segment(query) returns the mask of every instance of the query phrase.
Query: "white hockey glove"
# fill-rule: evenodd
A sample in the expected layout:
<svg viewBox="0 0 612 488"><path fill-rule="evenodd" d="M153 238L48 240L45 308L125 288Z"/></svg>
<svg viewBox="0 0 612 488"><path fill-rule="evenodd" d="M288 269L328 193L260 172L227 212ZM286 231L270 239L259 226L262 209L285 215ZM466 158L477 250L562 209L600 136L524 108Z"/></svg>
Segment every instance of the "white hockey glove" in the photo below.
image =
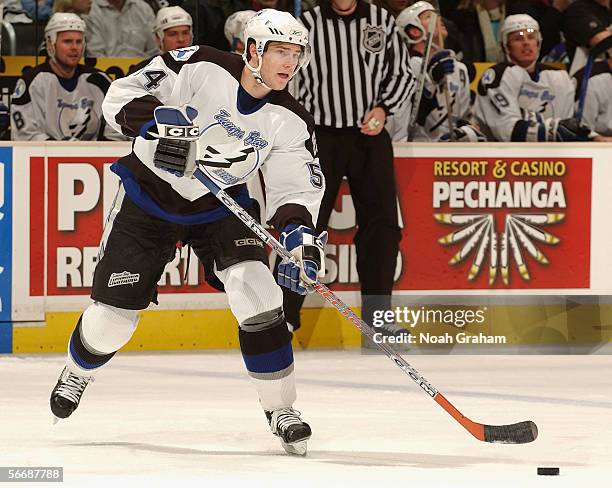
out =
<svg viewBox="0 0 612 488"><path fill-rule="evenodd" d="M177 176L192 176L195 169L195 155L196 151L195 144L200 135L198 126L193 123L198 114L196 109L188 105L183 107L162 106L155 108L154 115L157 126L159 141L154 156L154 165Z"/></svg>
<svg viewBox="0 0 612 488"><path fill-rule="evenodd" d="M296 261L283 261L278 267L278 283L296 293L303 295L308 293L307 287L313 284L325 275L325 259L324 248L328 237L327 232L323 232L317 237L312 229L303 225L289 224L283 230L280 236L280 243L290 252Z"/></svg>

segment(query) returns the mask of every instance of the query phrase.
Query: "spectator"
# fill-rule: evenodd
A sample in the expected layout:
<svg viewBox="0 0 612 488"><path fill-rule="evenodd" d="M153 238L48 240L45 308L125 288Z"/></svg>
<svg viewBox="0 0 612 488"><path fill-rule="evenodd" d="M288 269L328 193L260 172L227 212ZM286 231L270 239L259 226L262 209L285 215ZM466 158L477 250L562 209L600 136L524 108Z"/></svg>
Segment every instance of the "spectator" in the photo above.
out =
<svg viewBox="0 0 612 488"><path fill-rule="evenodd" d="M468 126L468 122L471 117L469 77L466 66L455 59L454 53L450 50L441 49L437 44L440 33L445 40L448 32L439 16L433 34L432 55L429 61L424 59L426 47L426 39L434 9L433 5L424 1L419 1L402 11L396 19L396 23L401 34L408 42L410 57L410 68L413 73L421 73L423 61L428 63L424 88L419 110L416 129L409 140L432 141L451 139L448 122L448 109L443 88L445 84L448 88L452 110L452 117L454 129L452 139L473 142L484 139L474 128ZM413 106L406 102L397 113L389 118L386 127L395 142L408 140L410 114Z"/></svg>
<svg viewBox="0 0 612 488"><path fill-rule="evenodd" d="M575 86L566 71L554 69L537 63L542 39L537 22L531 17L525 14L507 16L501 31L503 48L508 62L498 64L486 71L480 80L475 107L475 114L481 127L490 139L498 141L530 142L551 141L589 141L590 130L577 122L574 116L574 102Z"/></svg>
<svg viewBox="0 0 612 488"><path fill-rule="evenodd" d="M610 27L612 23L612 13L611 0L577 0L568 7L564 14L563 29L566 38L567 50L572 66L569 73L574 73L585 64L589 51L593 50L596 57L607 49L606 45L612 41Z"/></svg>
<svg viewBox="0 0 612 488"><path fill-rule="evenodd" d="M561 34L561 28L563 21L563 12L567 9L572 0L515 0L507 3L507 15L520 14L522 13L527 14L534 18L540 26L542 35L542 45L540 51L540 58L547 56L554 47L559 45L562 41Z"/></svg>
<svg viewBox="0 0 612 488"><path fill-rule="evenodd" d="M74 13L82 17L89 14L92 4L92 0L54 0L53 9L54 13L63 12Z"/></svg>
<svg viewBox="0 0 612 488"><path fill-rule="evenodd" d="M612 142L612 47L608 52L607 60L598 62L593 65L592 71L586 87L586 94L582 119L585 123L601 136L595 139L599 141L603 141ZM577 87L582 86L584 73L584 67L574 75L577 81ZM576 98L579 98L579 90Z"/></svg>
<svg viewBox="0 0 612 488"><path fill-rule="evenodd" d="M180 7L176 6L164 7L158 10L153 30L155 34L155 38L161 54L174 50L187 47L192 45L193 38L192 29L192 19L189 13ZM128 74L134 73L147 65L155 56L144 60L130 68Z"/></svg>
<svg viewBox="0 0 612 488"><path fill-rule="evenodd" d="M78 63L83 54L85 23L74 13L56 13L50 19L45 29L45 37L49 59L26 73L17 83L12 98L12 132L13 140L89 140L122 139L122 137L105 124L102 114L102 102L111 81L103 72Z"/></svg>
<svg viewBox="0 0 612 488"><path fill-rule="evenodd" d="M463 36L463 59L464 63L479 62L491 62L495 63L503 61L504 56L500 46L500 40L499 29L502 24L506 14L504 0L460 0L456 10L448 12L449 17L458 27Z"/></svg>
<svg viewBox="0 0 612 488"><path fill-rule="evenodd" d="M224 30L225 36L231 47L231 51L242 55L245 49L243 36L246 23L257 13L252 10L245 10L243 11L239 11L232 14L226 19Z"/></svg>
<svg viewBox="0 0 612 488"><path fill-rule="evenodd" d="M300 18L309 31L310 39L326 39L326 43L314 41L312 58L308 67L296 75L297 98L314 117L321 167L327 183L317 223L317 233L326 230L343 176L348 179L356 214L358 229L355 239L358 271L361 283L362 317L371 325L374 311L390 308L391 295L401 234L397 217L397 199L391 140L384 127L387 116L393 114L410 95L414 88L414 78L408 69L407 51L392 17L386 10L359 0L322 0L319 6L302 14ZM300 326L299 311L304 300L296 294L286 293L284 299L285 315L295 330ZM393 334L401 331L393 326L389 332Z"/></svg>
<svg viewBox="0 0 612 488"><path fill-rule="evenodd" d="M23 7L21 0L3 0L0 2L3 8L3 20L12 24L32 24L32 19L28 16Z"/></svg>
<svg viewBox="0 0 612 488"><path fill-rule="evenodd" d="M50 18L53 13L53 0L21 0L23 8L27 13L30 18L36 21L46 21Z"/></svg>
<svg viewBox="0 0 612 488"><path fill-rule="evenodd" d="M224 30L225 19L231 12L226 15L219 0L187 0L180 5L196 19L195 31L194 44L211 46L221 50L228 51L230 47L225 39ZM197 18L195 14L197 9Z"/></svg>
<svg viewBox="0 0 612 488"><path fill-rule="evenodd" d="M262 9L271 8L291 13L293 15L295 12L295 7L294 0L208 0L213 4L217 5L223 9L226 17L230 15L234 12L251 9L251 10L258 11ZM314 8L317 4L317 0L301 0L301 12Z"/></svg>
<svg viewBox="0 0 612 488"><path fill-rule="evenodd" d="M91 9L90 15L86 18L87 26L87 52L89 57L148 57L157 53L158 49L151 28L155 19L152 8L142 0L94 0Z"/></svg>

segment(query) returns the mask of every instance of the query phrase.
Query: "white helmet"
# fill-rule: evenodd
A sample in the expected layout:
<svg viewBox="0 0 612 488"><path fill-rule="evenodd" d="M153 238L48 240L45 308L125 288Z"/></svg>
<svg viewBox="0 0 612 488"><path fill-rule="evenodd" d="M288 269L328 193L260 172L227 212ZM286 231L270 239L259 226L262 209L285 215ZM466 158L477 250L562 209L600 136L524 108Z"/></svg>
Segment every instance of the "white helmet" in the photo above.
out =
<svg viewBox="0 0 612 488"><path fill-rule="evenodd" d="M542 38L538 22L530 16L526 14L517 14L506 17L500 30L502 41L502 46L503 46L507 61L512 62L507 51L508 34L519 31L536 32L538 40L538 57L539 55L539 48L542 42Z"/></svg>
<svg viewBox="0 0 612 488"><path fill-rule="evenodd" d="M420 20L419 16L423 13L429 11L437 11L431 3L424 1L419 1L401 11L396 20L396 24L398 27L401 35L411 44L416 44L424 40L427 32ZM420 31L420 36L416 39L411 38L406 32L410 27L414 27Z"/></svg>
<svg viewBox="0 0 612 488"><path fill-rule="evenodd" d="M224 31L225 36L233 51L235 48L235 44L236 40L243 40L243 37L246 24L256 13L254 10L244 10L232 13L225 22Z"/></svg>
<svg viewBox="0 0 612 488"><path fill-rule="evenodd" d="M50 46L48 49L50 57L54 57L55 53L55 46L58 33L66 31L75 31L82 32L84 35L86 26L84 21L77 15L73 13L56 13L52 15L45 27L45 38L50 41Z"/></svg>
<svg viewBox="0 0 612 488"><path fill-rule="evenodd" d="M295 71L293 75L301 68L306 67L310 59L310 47L308 44L308 30L300 23L289 12L283 12L273 9L262 9L247 22L244 31L244 41L245 49L243 56L246 65L258 82L265 85L260 73L262 62L262 57L268 42L280 42L296 44L302 47L302 53ZM257 67L255 68L250 65L248 61L248 42L251 38L256 44L256 50L259 58Z"/></svg>
<svg viewBox="0 0 612 488"><path fill-rule="evenodd" d="M187 25L192 29L193 23L191 15L182 8L178 6L162 7L157 13L154 28L154 32L162 42L164 35L164 31L168 28Z"/></svg>

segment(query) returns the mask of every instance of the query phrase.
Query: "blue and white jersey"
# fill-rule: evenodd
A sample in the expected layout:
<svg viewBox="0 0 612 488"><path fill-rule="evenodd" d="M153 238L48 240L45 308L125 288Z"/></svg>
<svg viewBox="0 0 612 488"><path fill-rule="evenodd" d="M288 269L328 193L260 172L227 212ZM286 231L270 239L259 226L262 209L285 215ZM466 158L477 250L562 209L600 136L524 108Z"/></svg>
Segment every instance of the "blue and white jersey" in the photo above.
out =
<svg viewBox="0 0 612 488"><path fill-rule="evenodd" d="M574 115L574 104L575 84L567 72L539 64L532 75L519 65L500 63L485 71L480 80L474 110L474 116L478 124L489 140L506 142L511 141L541 141L554 140L554 135L547 130L551 120L569 118Z"/></svg>
<svg viewBox="0 0 612 488"><path fill-rule="evenodd" d="M55 140L82 140L125 139L119 134L105 125L102 113L102 101L111 82L107 75L93 68L79 64L73 77L69 79L61 78L52 71L48 61L24 74L17 82L11 101L11 136L13 140L32 141Z"/></svg>
<svg viewBox="0 0 612 488"><path fill-rule="evenodd" d="M612 136L612 64L608 61L602 61L594 63L588 82L584 106L582 121L593 130L599 134L605 136ZM577 72L574 76L577 82L576 105L578 101L581 86L583 82L584 72L584 68Z"/></svg>
<svg viewBox="0 0 612 488"><path fill-rule="evenodd" d="M236 195L242 191L245 182L261 171L265 182L267 219L278 229L290 221L311 226L316 220L325 183L318 162L312 116L286 91L274 91L261 101L252 97L239 85L245 63L240 56L204 46L191 46L156 57L147 65L131 75L113 82L103 105L104 114L108 123L125 135L134 138L133 153L119 161L120 167L116 169L124 182L128 195L134 199L135 191L130 195L130 183L145 192L162 210L165 219L185 223L184 216L193 216L191 221L207 221L206 213L220 204L197 179L176 176L155 166L153 161L158 141L147 136L147 131L155 128L154 109L160 105L194 107L198 112L194 122L200 131L198 160L208 161L207 171L221 187Z"/></svg>

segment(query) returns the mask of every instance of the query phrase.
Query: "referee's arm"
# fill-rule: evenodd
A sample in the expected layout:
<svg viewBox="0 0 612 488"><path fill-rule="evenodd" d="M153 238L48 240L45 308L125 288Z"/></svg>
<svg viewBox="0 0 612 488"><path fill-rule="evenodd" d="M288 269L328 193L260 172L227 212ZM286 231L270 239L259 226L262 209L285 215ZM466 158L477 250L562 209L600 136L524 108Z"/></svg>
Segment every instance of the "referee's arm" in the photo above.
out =
<svg viewBox="0 0 612 488"><path fill-rule="evenodd" d="M391 16L389 16L391 23L387 38L383 69L383 77L379 94L379 101L377 105L384 109L387 115L391 115L413 94L416 84L416 80L410 68L408 51Z"/></svg>

